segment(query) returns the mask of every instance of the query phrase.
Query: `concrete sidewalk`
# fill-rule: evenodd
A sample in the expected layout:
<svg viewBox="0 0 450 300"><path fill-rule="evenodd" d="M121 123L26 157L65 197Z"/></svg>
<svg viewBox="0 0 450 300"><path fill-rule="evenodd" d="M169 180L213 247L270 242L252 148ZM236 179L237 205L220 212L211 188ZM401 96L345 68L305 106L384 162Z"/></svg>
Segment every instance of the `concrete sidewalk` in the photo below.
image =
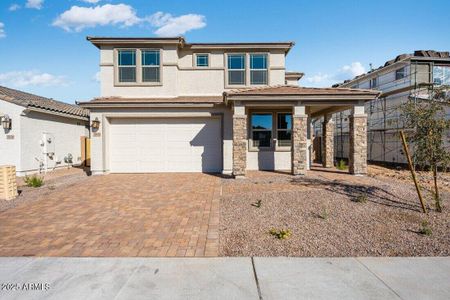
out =
<svg viewBox="0 0 450 300"><path fill-rule="evenodd" d="M194 299L441 299L450 299L450 258L300 258L272 257L270 258L95 258L0 258L0 299Z"/></svg>

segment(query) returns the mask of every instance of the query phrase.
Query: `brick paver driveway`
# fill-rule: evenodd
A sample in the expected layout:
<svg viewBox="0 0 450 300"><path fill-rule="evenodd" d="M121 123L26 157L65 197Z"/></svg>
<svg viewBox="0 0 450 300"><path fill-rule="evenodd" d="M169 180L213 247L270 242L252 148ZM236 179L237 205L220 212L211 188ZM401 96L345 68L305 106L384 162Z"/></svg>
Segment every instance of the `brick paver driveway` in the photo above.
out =
<svg viewBox="0 0 450 300"><path fill-rule="evenodd" d="M23 204L0 213L0 256L181 256L216 256L218 251L219 200L220 196L220 178L212 175L192 173L188 174L119 174L89 177L72 186L56 189L35 202Z"/></svg>

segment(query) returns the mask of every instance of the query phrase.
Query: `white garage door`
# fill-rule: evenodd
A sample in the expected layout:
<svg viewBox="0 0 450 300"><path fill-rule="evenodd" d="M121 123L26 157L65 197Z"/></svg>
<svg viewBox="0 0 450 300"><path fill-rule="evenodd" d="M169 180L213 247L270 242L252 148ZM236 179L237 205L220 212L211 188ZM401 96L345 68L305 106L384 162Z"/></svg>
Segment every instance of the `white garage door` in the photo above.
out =
<svg viewBox="0 0 450 300"><path fill-rule="evenodd" d="M221 123L219 118L175 118L127 119L117 118L111 120L109 149L110 161L110 170L114 173L170 172L221 172L222 168L221 139Z"/></svg>

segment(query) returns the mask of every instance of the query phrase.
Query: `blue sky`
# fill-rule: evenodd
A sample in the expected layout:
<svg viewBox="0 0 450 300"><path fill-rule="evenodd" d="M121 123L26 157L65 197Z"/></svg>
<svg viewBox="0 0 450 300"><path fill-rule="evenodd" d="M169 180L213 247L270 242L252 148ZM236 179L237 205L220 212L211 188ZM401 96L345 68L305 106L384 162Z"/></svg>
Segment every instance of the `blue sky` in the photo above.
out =
<svg viewBox="0 0 450 300"><path fill-rule="evenodd" d="M371 62L375 68L397 55L419 49L450 50L450 41L448 37L450 0L428 1L421 10L415 1L392 0L366 1L347 0L333 1L273 1L151 0L139 1L119 0L2 0L0 4L0 84L72 103L76 100L88 100L99 95L99 84L94 77L99 68L99 51L84 39L87 35L108 36L163 36L181 34L190 42L295 41L296 45L287 56L287 69L306 73L300 85L309 86L327 86L368 70Z"/></svg>

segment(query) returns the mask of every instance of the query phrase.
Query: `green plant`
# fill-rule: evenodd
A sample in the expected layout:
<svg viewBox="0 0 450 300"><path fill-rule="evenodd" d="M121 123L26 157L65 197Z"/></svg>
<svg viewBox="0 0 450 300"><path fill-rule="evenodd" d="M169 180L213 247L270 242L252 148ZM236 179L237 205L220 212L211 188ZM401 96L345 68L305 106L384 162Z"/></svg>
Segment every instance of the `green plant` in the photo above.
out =
<svg viewBox="0 0 450 300"><path fill-rule="evenodd" d="M324 207L320 213L319 212L318 217L324 220L328 219L329 215L329 214L326 208Z"/></svg>
<svg viewBox="0 0 450 300"><path fill-rule="evenodd" d="M367 194L366 192L363 192L361 193L352 200L353 202L362 203L366 203L368 199Z"/></svg>
<svg viewBox="0 0 450 300"><path fill-rule="evenodd" d="M255 207L260 208L262 204L262 200L258 200L257 202L250 204Z"/></svg>
<svg viewBox="0 0 450 300"><path fill-rule="evenodd" d="M428 221L424 220L421 224L421 228L419 229L419 233L423 235L430 236L432 233L432 231L430 227L429 228L429 224Z"/></svg>
<svg viewBox="0 0 450 300"><path fill-rule="evenodd" d="M43 177L40 177L36 175L31 175L33 176L25 176L25 178L24 180L27 185L27 186L32 187L40 187L44 184L44 180Z"/></svg>
<svg viewBox="0 0 450 300"><path fill-rule="evenodd" d="M288 229L283 229L277 230L273 228L269 232L270 234L281 240L289 238L291 235L291 231Z"/></svg>
<svg viewBox="0 0 450 300"><path fill-rule="evenodd" d="M336 168L339 170L344 170L348 169L348 166L347 166L345 161L342 159L337 163Z"/></svg>
<svg viewBox="0 0 450 300"><path fill-rule="evenodd" d="M421 100L409 101L401 106L403 119L405 128L411 128L408 134L408 140L412 142L413 148L413 155L415 163L420 167L432 171L434 184L434 198L437 212L442 212L442 200L440 196L438 184L438 169L445 170L450 163L450 154L445 144L446 136L448 129L450 129L450 121L447 116L444 108L450 101L449 92L450 86L442 86L430 91L428 100Z"/></svg>

